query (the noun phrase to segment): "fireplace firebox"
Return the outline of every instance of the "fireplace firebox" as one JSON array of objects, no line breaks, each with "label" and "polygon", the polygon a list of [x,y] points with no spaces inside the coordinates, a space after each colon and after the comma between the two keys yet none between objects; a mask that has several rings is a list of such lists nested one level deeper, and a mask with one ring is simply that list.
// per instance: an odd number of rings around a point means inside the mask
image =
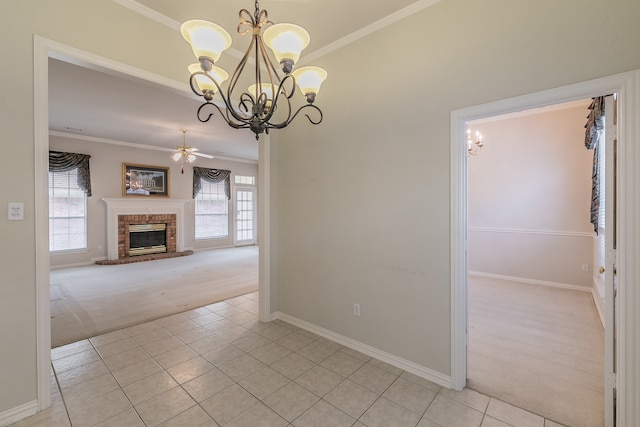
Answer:
[{"label": "fireplace firebox", "polygon": [[159,224],[150,223],[146,224],[133,224],[129,225],[129,256],[134,256],[161,253],[167,252],[166,239],[166,224]]}]

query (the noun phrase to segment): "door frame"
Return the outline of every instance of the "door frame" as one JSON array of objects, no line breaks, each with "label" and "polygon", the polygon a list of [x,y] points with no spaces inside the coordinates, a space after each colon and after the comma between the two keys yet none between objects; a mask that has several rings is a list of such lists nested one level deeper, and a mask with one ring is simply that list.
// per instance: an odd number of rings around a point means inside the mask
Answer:
[{"label": "door frame", "polygon": [[[37,382],[37,411],[51,407],[51,330],[50,307],[50,270],[48,236],[48,170],[49,132],[48,63],[49,57],[55,58],[90,67],[128,75],[159,84],[171,90],[187,94],[191,93],[188,83],[180,82],[63,44],[34,34],[33,44],[34,122],[35,255],[36,281],[35,285],[36,327],[36,361],[35,366]],[[272,320],[270,289],[270,235],[268,226],[270,222],[270,200],[271,148],[269,135],[261,135],[259,143],[259,152],[258,159],[259,178],[257,193],[264,195],[258,199],[257,238],[262,244],[259,254],[258,280],[259,296],[259,319],[264,322]]]},{"label": "door frame", "polygon": [[[257,233],[256,235],[257,227],[257,187],[248,185],[233,185],[233,222],[232,226],[233,234],[233,246],[241,246],[252,245],[257,242]],[[252,221],[253,225],[253,239],[250,241],[247,240],[243,241],[239,241],[237,235],[237,224],[238,206],[237,191],[251,191],[253,194],[252,205],[253,203],[253,217]],[[249,243],[241,243],[243,242],[251,242]]]},{"label": "door frame", "polygon": [[451,278],[451,387],[460,391],[466,386],[467,372],[467,292],[468,260],[467,256],[468,194],[467,161],[465,123],[473,120],[613,93],[618,93],[618,186],[617,191],[618,215],[618,236],[618,273],[619,319],[616,339],[617,385],[617,415],[619,425],[632,425],[640,419],[640,414],[634,404],[640,397],[640,351],[635,344],[640,327],[640,317],[634,313],[640,306],[640,289],[629,285],[637,284],[640,279],[640,205],[640,174],[635,174],[634,169],[640,162],[640,70],[629,72],[530,94],[452,111],[450,124],[451,184],[450,196],[451,228],[450,232]]}]

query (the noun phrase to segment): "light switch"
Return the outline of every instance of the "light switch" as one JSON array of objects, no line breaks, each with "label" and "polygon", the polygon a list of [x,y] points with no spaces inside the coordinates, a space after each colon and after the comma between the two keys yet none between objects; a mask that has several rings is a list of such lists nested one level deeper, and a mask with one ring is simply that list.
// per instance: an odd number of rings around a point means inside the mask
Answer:
[{"label": "light switch", "polygon": [[8,207],[8,220],[24,220],[24,203],[20,202],[9,202]]}]

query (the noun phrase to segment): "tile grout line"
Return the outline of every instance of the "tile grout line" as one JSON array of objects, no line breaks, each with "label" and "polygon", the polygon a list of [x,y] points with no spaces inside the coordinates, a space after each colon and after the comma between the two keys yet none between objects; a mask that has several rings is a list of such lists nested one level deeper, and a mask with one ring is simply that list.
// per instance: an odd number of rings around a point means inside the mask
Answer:
[{"label": "tile grout line", "polygon": [[59,381],[56,370],[53,364],[53,362],[51,362],[51,366],[58,390],[60,394],[67,418],[71,426],[72,427],[73,427],[73,424],[71,420],[70,415],[63,392],[62,393],[62,388]]}]

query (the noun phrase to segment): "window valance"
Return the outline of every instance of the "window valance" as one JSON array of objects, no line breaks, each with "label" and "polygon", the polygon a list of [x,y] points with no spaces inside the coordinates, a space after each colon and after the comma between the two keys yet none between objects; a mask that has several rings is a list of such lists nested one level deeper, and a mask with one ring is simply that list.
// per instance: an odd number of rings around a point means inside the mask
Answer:
[{"label": "window valance", "polygon": [[89,160],[91,156],[84,154],[73,153],[54,151],[49,151],[49,172],[67,172],[77,168],[77,184],[86,194],[88,198],[92,195],[91,190],[90,169]]},{"label": "window valance", "polygon": [[604,130],[605,104],[605,96],[593,98],[589,108],[589,112],[585,126],[585,148],[594,150],[594,156],[592,172],[592,191],[591,196],[590,219],[596,234],[598,233],[598,227],[600,203],[600,178],[599,173],[600,145],[598,142]]},{"label": "window valance", "polygon": [[214,183],[225,182],[225,192],[228,199],[231,199],[230,180],[231,171],[227,170],[203,168],[199,167],[193,167],[193,198],[195,198],[201,189],[201,179]]}]

